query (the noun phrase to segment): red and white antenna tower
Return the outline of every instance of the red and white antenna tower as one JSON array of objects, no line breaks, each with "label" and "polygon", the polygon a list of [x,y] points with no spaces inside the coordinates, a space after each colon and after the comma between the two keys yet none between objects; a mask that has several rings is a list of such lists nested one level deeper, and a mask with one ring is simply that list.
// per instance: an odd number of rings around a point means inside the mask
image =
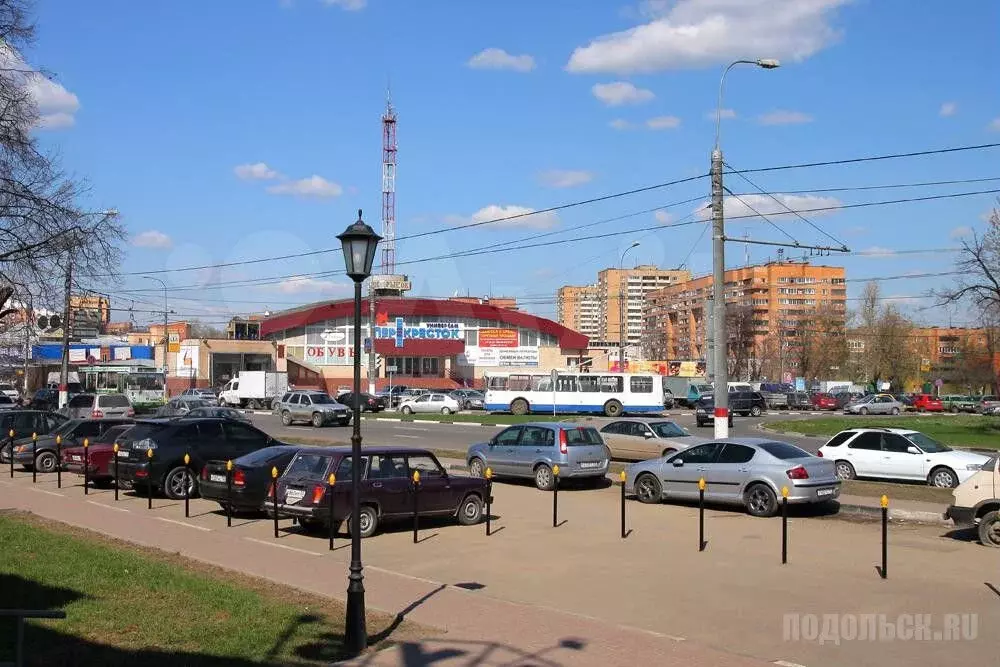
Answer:
[{"label": "red and white antenna tower", "polygon": [[382,234],[383,238],[382,249],[382,274],[391,275],[395,274],[396,248],[395,183],[397,151],[396,132],[397,118],[391,100],[391,91],[387,91],[387,104],[385,112],[382,116],[383,134],[382,175],[382,193],[383,197],[382,216]]}]

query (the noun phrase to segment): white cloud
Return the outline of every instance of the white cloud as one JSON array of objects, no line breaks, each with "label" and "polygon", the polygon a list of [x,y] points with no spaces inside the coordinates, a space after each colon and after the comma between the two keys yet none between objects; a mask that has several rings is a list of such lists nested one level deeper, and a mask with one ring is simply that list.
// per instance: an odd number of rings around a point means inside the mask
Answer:
[{"label": "white cloud", "polygon": [[[724,213],[727,218],[741,218],[754,217],[759,214],[767,216],[778,216],[785,221],[794,218],[788,209],[799,212],[808,217],[817,217],[834,213],[836,209],[816,212],[812,209],[829,208],[842,206],[842,202],[836,198],[811,195],[796,195],[776,193],[774,197],[758,194],[746,194],[739,197],[727,196],[724,200]],[[697,215],[703,219],[711,218],[711,208],[702,205],[697,211]]]},{"label": "white cloud", "polygon": [[655,220],[662,224],[669,224],[675,220],[675,216],[668,212],[664,210],[659,210],[654,213]]},{"label": "white cloud", "polygon": [[38,116],[35,127],[50,129],[70,127],[75,124],[75,114],[80,108],[79,98],[59,83],[36,71],[22,59],[19,53],[7,46],[0,46],[0,66],[11,71],[11,75],[22,84],[35,103]]},{"label": "white cloud", "polygon": [[[737,114],[732,108],[723,108],[718,111],[718,116],[723,120],[728,120],[736,118]],[[717,110],[712,110],[705,113],[705,118],[714,122],[716,120]]]},{"label": "white cloud", "polygon": [[547,187],[558,188],[567,188],[574,187],[588,183],[592,181],[595,175],[591,172],[582,170],[561,170],[553,169],[541,172],[538,176],[539,182]]},{"label": "white cloud", "polygon": [[173,244],[172,239],[166,234],[156,230],[150,230],[138,234],[132,237],[132,245],[138,247],[165,249],[171,248]]},{"label": "white cloud", "polygon": [[332,198],[340,196],[343,192],[343,188],[339,184],[329,181],[317,175],[306,178],[272,185],[267,188],[269,194],[319,198]]},{"label": "white cloud", "polygon": [[1000,131],[1000,117],[999,117],[992,120],[989,126],[991,130],[998,131]]},{"label": "white cloud", "polygon": [[633,83],[618,81],[616,82],[595,84],[591,90],[595,97],[608,106],[620,106],[630,104],[639,104],[652,100],[655,96],[651,90],[637,88]]},{"label": "white cloud", "polygon": [[322,0],[325,5],[338,7],[346,11],[359,11],[365,8],[367,4],[367,0]]},{"label": "white cloud", "polygon": [[951,239],[956,240],[972,236],[973,232],[972,228],[968,226],[960,226],[951,230],[949,237]]},{"label": "white cloud", "polygon": [[530,55],[525,54],[519,55],[513,55],[500,48],[487,48],[471,57],[466,63],[468,67],[475,69],[508,70],[520,72],[529,72],[536,67],[535,59]]},{"label": "white cloud", "polygon": [[758,117],[758,122],[762,125],[785,125],[810,123],[814,120],[812,116],[803,112],[784,110],[775,110]]},{"label": "white cloud", "polygon": [[647,23],[627,30],[601,36],[574,50],[565,69],[575,73],[633,73],[704,67],[724,64],[747,56],[802,61],[840,39],[840,32],[831,25],[834,11],[850,0],[805,0],[778,2],[771,0],[679,0],[675,3],[647,2],[643,10],[654,18]]},{"label": "white cloud", "polygon": [[483,225],[482,228],[510,228],[514,227],[544,229],[553,227],[559,224],[559,219],[555,212],[550,212],[534,214],[535,209],[517,205],[501,205],[491,204],[480,209],[468,217],[456,216],[452,215],[445,218],[446,222],[457,225],[473,223],[484,223],[488,221],[506,218],[514,218]]},{"label": "white cloud", "polygon": [[646,127],[653,130],[668,129],[677,129],[681,124],[681,119],[675,116],[666,115],[651,118],[646,121]]},{"label": "white cloud", "polygon": [[624,119],[615,119],[609,122],[609,126],[617,130],[625,130],[630,129],[634,126],[630,122]]},{"label": "white cloud", "polygon": [[885,257],[895,255],[896,251],[891,249],[879,246],[872,246],[870,247],[858,252],[857,255],[871,257]]},{"label": "white cloud", "polygon": [[271,180],[280,177],[279,173],[269,167],[266,163],[260,162],[256,163],[250,163],[238,165],[234,168],[234,172],[237,177],[243,180]]},{"label": "white cloud", "polygon": [[265,286],[274,291],[284,294],[294,294],[337,291],[346,288],[346,284],[338,283],[333,281],[313,278],[305,276],[293,276],[282,281],[274,285]]},{"label": "white cloud", "polygon": [[939,115],[943,117],[949,117],[955,115],[958,109],[957,103],[953,102],[947,102],[942,104],[939,111]]}]

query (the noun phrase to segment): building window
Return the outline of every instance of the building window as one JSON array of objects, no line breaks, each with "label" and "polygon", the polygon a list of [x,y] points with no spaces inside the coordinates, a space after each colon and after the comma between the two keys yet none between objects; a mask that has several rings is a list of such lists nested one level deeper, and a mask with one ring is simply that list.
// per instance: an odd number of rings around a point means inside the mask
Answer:
[{"label": "building window", "polygon": [[526,329],[520,329],[519,334],[519,345],[523,347],[537,347],[538,343],[538,332]]},{"label": "building window", "polygon": [[478,346],[478,329],[472,329],[466,328],[465,333],[465,344],[468,346]]}]

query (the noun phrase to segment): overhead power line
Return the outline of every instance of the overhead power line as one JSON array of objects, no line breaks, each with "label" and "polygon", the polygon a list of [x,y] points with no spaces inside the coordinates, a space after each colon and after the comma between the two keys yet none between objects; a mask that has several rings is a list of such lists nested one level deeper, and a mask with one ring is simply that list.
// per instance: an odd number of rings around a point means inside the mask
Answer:
[{"label": "overhead power line", "polygon": [[994,143],[961,146],[901,153],[888,154],[806,163],[798,163],[778,166],[762,167],[742,170],[745,173],[758,173],[776,171],[862,163],[898,159],[910,158],[989,149],[1000,147],[1000,142]]}]

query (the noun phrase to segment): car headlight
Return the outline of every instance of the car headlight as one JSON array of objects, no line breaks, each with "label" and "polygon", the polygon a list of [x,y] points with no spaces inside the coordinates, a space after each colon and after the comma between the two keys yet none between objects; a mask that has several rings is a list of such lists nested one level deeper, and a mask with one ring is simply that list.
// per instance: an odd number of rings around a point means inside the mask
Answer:
[{"label": "car headlight", "polygon": [[16,454],[17,453],[22,453],[28,450],[28,446],[26,445],[18,445],[15,449]]},{"label": "car headlight", "polygon": [[966,470],[973,471],[978,471],[983,469],[983,464],[979,463],[975,464],[969,464],[966,466]]}]

